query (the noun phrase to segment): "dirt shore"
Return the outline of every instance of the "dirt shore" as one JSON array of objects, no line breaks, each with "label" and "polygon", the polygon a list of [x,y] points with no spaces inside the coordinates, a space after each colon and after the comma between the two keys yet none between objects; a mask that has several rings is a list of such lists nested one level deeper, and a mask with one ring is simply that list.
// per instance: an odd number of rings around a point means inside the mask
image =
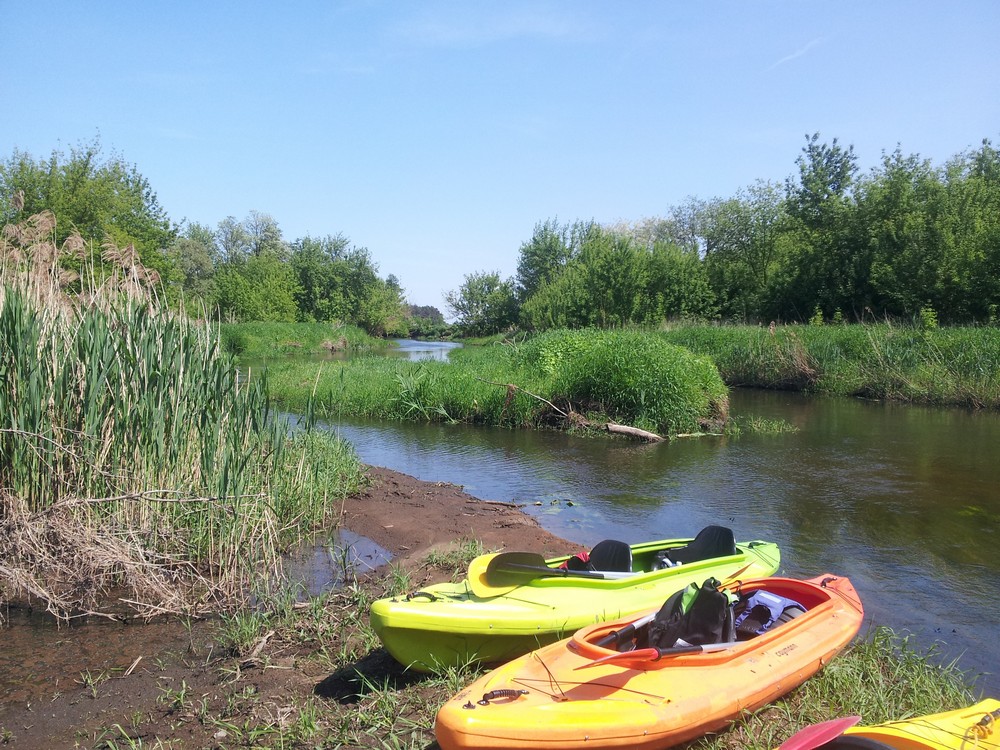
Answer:
[{"label": "dirt shore", "polygon": [[565,553],[573,544],[542,529],[534,519],[512,504],[480,500],[469,495],[459,486],[446,483],[424,482],[388,469],[372,467],[368,471],[374,483],[359,495],[348,499],[344,505],[343,526],[370,539],[392,552],[395,558],[408,565],[417,564],[429,551],[466,539],[479,539],[486,548],[537,552],[551,556]]},{"label": "dirt shore", "polygon": [[[335,660],[315,657],[332,649],[338,637],[319,632],[290,640],[281,633],[264,634],[251,657],[221,653],[216,644],[218,622],[160,623],[149,625],[104,625],[95,630],[68,628],[55,641],[24,639],[23,655],[7,666],[6,694],[0,701],[0,744],[18,748],[126,747],[199,748],[292,746],[285,744],[284,728],[293,721],[302,722],[303,705],[316,706],[323,727],[351,721],[348,695],[357,687],[356,666],[330,670]],[[424,564],[428,554],[478,539],[487,550],[509,549],[538,552],[549,556],[575,550],[577,545],[547,532],[515,505],[478,500],[453,484],[426,482],[384,468],[370,467],[371,486],[344,502],[342,526],[388,549],[416,587],[449,575]],[[376,645],[363,658],[364,668],[404,685],[411,678]],[[379,571],[370,586],[377,596]],[[359,611],[346,615],[356,620],[367,615]],[[55,648],[60,658],[50,659]]]}]

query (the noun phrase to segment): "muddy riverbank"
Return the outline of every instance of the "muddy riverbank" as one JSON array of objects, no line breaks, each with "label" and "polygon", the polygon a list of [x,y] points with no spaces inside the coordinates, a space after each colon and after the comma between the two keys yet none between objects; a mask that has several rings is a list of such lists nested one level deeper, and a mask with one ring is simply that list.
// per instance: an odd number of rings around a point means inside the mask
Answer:
[{"label": "muddy riverbank", "polygon": [[[332,628],[329,623],[358,621],[367,614],[357,602],[368,601],[364,592],[355,592],[304,614],[302,622],[286,630],[264,629],[250,653],[229,654],[219,646],[218,621],[156,622],[148,624],[92,623],[58,628],[29,613],[12,611],[2,637],[17,644],[0,665],[3,698],[0,702],[0,743],[19,748],[87,747],[221,747],[266,746],[330,736],[338,725],[357,724],[358,672],[395,682],[412,680],[375,644],[365,644],[362,660],[344,664],[332,656],[347,649],[345,630]],[[478,539],[486,549],[517,549],[550,555],[574,549],[575,545],[546,531],[514,505],[478,500],[452,484],[421,481],[391,470],[371,467],[372,485],[343,504],[343,526],[388,550],[414,587],[449,576],[450,572],[427,564],[428,554]],[[371,573],[359,585],[375,597],[384,585],[384,570]]]}]

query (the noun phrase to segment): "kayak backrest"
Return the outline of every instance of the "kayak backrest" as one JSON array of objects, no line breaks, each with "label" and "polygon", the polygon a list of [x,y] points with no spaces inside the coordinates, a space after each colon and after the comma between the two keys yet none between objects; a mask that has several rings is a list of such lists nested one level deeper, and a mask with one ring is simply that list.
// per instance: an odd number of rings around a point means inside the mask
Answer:
[{"label": "kayak backrest", "polygon": [[733,532],[730,528],[714,525],[710,525],[701,530],[697,535],[688,545],[667,551],[667,555],[673,563],[689,563],[713,558],[733,555],[737,554]]},{"label": "kayak backrest", "polygon": [[624,542],[609,539],[597,543],[589,553],[589,560],[592,570],[614,572],[632,572],[632,551],[630,545]]}]

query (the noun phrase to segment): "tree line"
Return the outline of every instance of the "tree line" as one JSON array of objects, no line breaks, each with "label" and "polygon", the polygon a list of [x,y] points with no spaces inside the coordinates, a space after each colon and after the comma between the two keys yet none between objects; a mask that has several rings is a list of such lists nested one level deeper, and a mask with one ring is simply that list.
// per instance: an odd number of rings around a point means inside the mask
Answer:
[{"label": "tree line", "polygon": [[[72,234],[85,240],[98,269],[102,268],[101,246],[133,247],[144,266],[156,272],[169,302],[177,306],[182,299],[188,312],[204,311],[213,318],[227,322],[263,321],[304,322],[338,321],[358,325],[374,336],[436,335],[448,327],[437,308],[409,306],[398,279],[390,274],[383,279],[367,248],[355,246],[342,234],[286,240],[275,218],[255,210],[241,220],[229,216],[213,227],[196,223],[179,224],[171,220],[145,177],[118,154],[104,155],[98,140],[72,147],[68,154],[55,149],[47,160],[17,150],[0,164],[0,227],[49,210],[57,218],[54,241],[61,248]],[[68,256],[62,260],[66,266],[80,265],[80,258]]]},{"label": "tree line", "polygon": [[[880,164],[863,175],[852,146],[824,142],[811,134],[795,161],[797,171],[782,183],[760,181],[728,198],[692,199],[667,209],[663,216],[605,226],[592,221],[541,221],[519,249],[516,274],[508,279],[488,270],[467,275],[462,286],[445,294],[446,304],[464,332],[478,336],[506,330],[651,325],[678,318],[743,322],[787,322],[917,318],[959,324],[996,322],[1000,299],[1000,155],[989,140],[938,165],[899,150],[883,154]],[[158,273],[169,301],[226,321],[340,321],[357,325],[376,336],[440,335],[449,329],[437,308],[408,306],[399,280],[390,274],[383,278],[369,251],[340,234],[286,240],[273,217],[254,210],[241,220],[229,216],[213,226],[172,222],[146,178],[116,153],[105,157],[97,140],[39,160],[19,150],[0,163],[0,221],[5,225],[46,210],[58,217],[55,240],[60,246],[71,234],[78,233],[98,256],[102,245],[133,246],[145,267]],[[66,257],[66,266],[80,265],[79,257]]]},{"label": "tree line", "polygon": [[517,327],[534,330],[560,327],[654,325],[675,317],[740,322],[860,321],[867,319],[929,319],[952,324],[996,323],[1000,301],[1000,155],[990,140],[939,165],[897,149],[883,155],[879,165],[862,175],[852,146],[823,142],[816,133],[808,137],[796,162],[797,172],[782,184],[760,181],[729,198],[690,199],[659,217],[607,226],[591,221],[541,221],[521,247],[515,277],[504,279],[493,271],[470,273],[459,288],[445,294],[450,311],[467,331],[482,335]]}]

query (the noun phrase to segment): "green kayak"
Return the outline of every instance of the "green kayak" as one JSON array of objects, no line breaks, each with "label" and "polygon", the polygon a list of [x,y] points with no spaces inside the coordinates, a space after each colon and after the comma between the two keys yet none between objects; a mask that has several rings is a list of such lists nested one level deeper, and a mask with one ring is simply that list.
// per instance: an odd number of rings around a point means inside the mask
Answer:
[{"label": "green kayak", "polygon": [[777,571],[781,554],[775,543],[761,541],[735,542],[731,529],[711,525],[694,538],[653,541],[632,545],[610,540],[597,544],[589,554],[548,559],[528,553],[487,554],[471,562],[468,575],[462,582],[435,584],[408,595],[381,599],[372,604],[370,615],[372,627],[394,659],[415,671],[434,671],[471,662],[500,663],[567,636],[584,626],[659,607],[668,596],[692,583],[699,585],[712,576],[722,581],[769,576]]}]

